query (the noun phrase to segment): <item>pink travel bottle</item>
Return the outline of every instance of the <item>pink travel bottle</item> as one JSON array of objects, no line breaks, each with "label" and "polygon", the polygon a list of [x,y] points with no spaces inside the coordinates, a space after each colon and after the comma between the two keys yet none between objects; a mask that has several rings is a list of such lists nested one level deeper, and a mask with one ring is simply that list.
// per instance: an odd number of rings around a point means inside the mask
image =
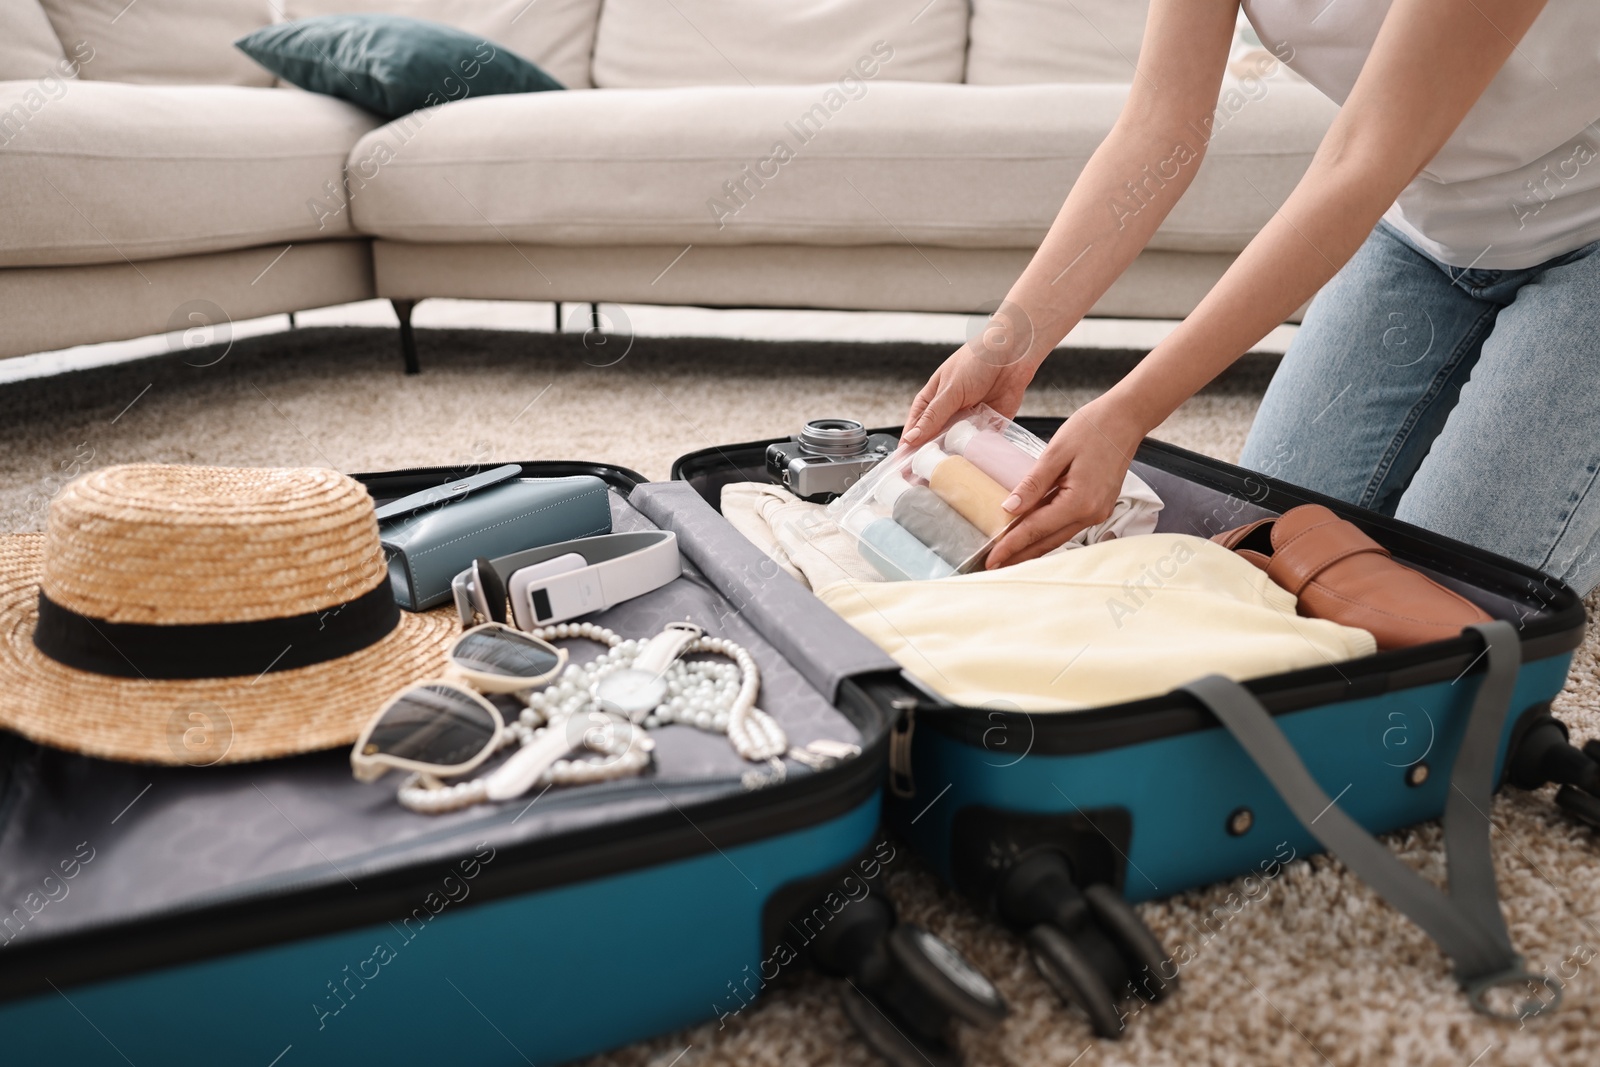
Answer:
[{"label": "pink travel bottle", "polygon": [[998,432],[981,428],[968,421],[961,421],[950,427],[944,435],[943,447],[949,453],[962,456],[980,470],[1009,491],[1014,489],[1035,463],[1036,459]]}]

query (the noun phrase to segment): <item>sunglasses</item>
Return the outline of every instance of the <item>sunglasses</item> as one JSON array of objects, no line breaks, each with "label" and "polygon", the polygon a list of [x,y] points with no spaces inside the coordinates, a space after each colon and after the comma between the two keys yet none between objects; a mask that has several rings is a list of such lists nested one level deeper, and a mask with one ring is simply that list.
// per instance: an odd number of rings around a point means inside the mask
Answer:
[{"label": "sunglasses", "polygon": [[552,679],[567,665],[567,651],[501,623],[489,623],[467,630],[449,648],[447,677],[412,684],[395,695],[369,720],[352,749],[350,758],[355,777],[362,782],[374,781],[392,768],[444,777],[466,773],[480,765],[503,744],[507,729],[501,709],[483,694],[505,695],[539,687]]},{"label": "sunglasses", "polygon": [[447,655],[447,678],[463,679],[482,693],[507,693],[523,691],[543,685],[560,673],[568,662],[567,650],[501,622],[489,622],[468,629],[452,645]]}]

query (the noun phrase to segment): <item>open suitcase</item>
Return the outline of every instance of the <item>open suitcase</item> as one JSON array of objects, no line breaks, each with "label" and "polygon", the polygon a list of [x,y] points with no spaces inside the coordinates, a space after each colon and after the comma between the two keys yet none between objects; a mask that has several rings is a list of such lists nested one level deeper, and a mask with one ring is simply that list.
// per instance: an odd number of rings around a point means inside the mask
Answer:
[{"label": "open suitcase", "polygon": [[[615,531],[671,527],[678,532],[684,576],[596,617],[625,635],[655,633],[664,622],[690,618],[748,648],[762,671],[761,706],[783,724],[794,747],[823,739],[859,747],[857,757],[769,767],[740,761],[723,738],[675,725],[657,731],[653,774],[435,816],[417,815],[396,805],[392,778],[371,786],[353,781],[346,751],[204,768],[118,764],[55,751],[0,732],[0,1063],[63,1064],[559,1063],[716,1016],[736,1015],[776,974],[804,961],[853,979],[857,1014],[881,1004],[937,1034],[954,1014],[991,1022],[1005,1010],[990,985],[928,933],[895,922],[873,880],[895,853],[879,829],[891,717],[909,694],[893,663],[794,583],[771,583],[767,562],[681,483],[648,484],[628,470],[580,463],[523,463],[529,476],[595,475],[609,484]],[[464,477],[469,471],[439,468],[360,476],[379,503]]]},{"label": "open suitcase", "polygon": [[[1147,440],[1132,467],[1165,502],[1157,531],[1212,535],[1304,503],[1322,503],[1354,522],[1401,560],[1474,601],[1499,621],[1454,639],[1236,684],[1216,676],[1157,698],[1061,714],[1034,714],[956,706],[928,692],[896,719],[891,744],[890,824],[946,881],[1025,938],[1043,976],[1106,1037],[1120,1033],[1131,1005],[1160,999],[1176,985],[1185,959],[1184,946],[1158,946],[1127,904],[1246,874],[1269,879],[1291,858],[1327,848],[1427,931],[1456,962],[1457,976],[1477,1010],[1512,1017],[1549,1009],[1560,999],[1557,982],[1524,972],[1498,912],[1488,841],[1489,793],[1504,782],[1527,788],[1560,781],[1559,805],[1600,829],[1600,745],[1577,751],[1549,711],[1583,635],[1585,612],[1572,589],[1528,568],[1404,524],[1173,446]],[[672,470],[715,507],[729,482],[770,481],[763,441],[708,448],[680,458]],[[1444,815],[1450,856],[1450,896],[1425,883],[1370,837]],[[1047,439],[1061,419],[1024,417],[1018,422]]]}]

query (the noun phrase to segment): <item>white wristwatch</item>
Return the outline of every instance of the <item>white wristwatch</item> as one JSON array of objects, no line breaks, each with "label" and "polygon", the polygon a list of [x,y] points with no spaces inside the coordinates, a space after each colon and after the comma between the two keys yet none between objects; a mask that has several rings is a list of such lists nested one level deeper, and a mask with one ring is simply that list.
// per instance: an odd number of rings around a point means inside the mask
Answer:
[{"label": "white wristwatch", "polygon": [[667,699],[668,685],[665,676],[668,667],[692,644],[703,636],[704,630],[692,623],[677,622],[668,624],[662,631],[646,643],[631,667],[612,671],[602,676],[594,686],[593,695],[605,711],[639,722]]}]

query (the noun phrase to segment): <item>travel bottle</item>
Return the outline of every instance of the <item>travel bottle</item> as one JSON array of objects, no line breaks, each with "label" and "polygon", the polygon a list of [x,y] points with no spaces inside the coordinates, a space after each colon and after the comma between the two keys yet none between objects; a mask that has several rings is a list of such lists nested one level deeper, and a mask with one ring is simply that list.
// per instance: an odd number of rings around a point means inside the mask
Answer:
[{"label": "travel bottle", "polygon": [[898,474],[885,478],[876,491],[876,498],[891,511],[894,521],[917,538],[958,571],[975,569],[981,566],[988,540],[986,536],[946,503],[927,486],[912,484]]},{"label": "travel bottle", "polygon": [[843,528],[859,537],[858,547],[862,557],[890,581],[935,579],[954,575],[955,569],[914,536],[891,519],[877,515],[869,507],[859,507],[846,517]]},{"label": "travel bottle", "polygon": [[949,428],[944,435],[943,448],[951,454],[962,456],[1008,491],[1015,489],[1037,460],[1001,433],[991,429],[983,429],[969,421],[959,421]]},{"label": "travel bottle", "polygon": [[911,465],[913,474],[927,482],[935,493],[969,522],[990,538],[998,537],[1015,517],[1003,509],[1002,504],[1012,492],[986,474],[965,457],[950,455],[931,442],[913,454]]}]

